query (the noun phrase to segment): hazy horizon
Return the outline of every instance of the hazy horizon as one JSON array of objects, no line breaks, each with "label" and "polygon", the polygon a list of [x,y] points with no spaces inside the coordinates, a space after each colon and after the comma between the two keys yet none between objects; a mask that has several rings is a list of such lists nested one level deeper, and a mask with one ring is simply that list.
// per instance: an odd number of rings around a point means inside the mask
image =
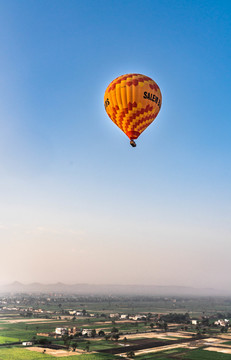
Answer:
[{"label": "hazy horizon", "polygon": [[[10,0],[0,3],[1,42],[0,69],[1,73],[0,98],[0,283],[24,282],[69,283],[138,284],[226,289],[230,289],[231,217],[231,120],[230,86],[231,76],[231,25],[230,21],[231,3],[213,0],[208,3],[200,1],[160,1],[154,0],[126,2],[63,1],[43,0],[36,2]],[[134,150],[125,135],[114,125],[105,112],[103,99],[106,87],[117,76],[131,72],[144,74],[154,79],[162,91],[162,107],[157,118],[139,138]]]},{"label": "hazy horizon", "polygon": [[32,283],[22,283],[17,281],[10,284],[0,284],[0,294],[10,294],[14,295],[23,294],[35,294],[36,296],[40,294],[49,294],[54,293],[84,296],[135,296],[162,297],[166,296],[187,297],[227,297],[231,297],[231,291],[228,289],[206,288],[183,286],[173,286],[175,285],[168,286],[162,285],[128,284],[101,284],[79,283],[75,283],[71,284],[58,282],[49,284],[36,282]]},{"label": "hazy horizon", "polygon": [[38,281],[26,282],[15,280],[9,283],[0,283],[0,285],[5,285],[20,284],[25,285],[38,284],[47,285],[56,284],[75,285],[107,285],[118,286],[116,285],[122,286],[120,285],[125,286],[127,285],[132,286],[155,286],[166,287],[170,286],[179,287],[185,287],[188,285],[176,285],[178,284],[169,285],[159,284],[159,285],[152,283],[154,284],[149,283],[151,284],[142,283],[144,284],[138,283],[123,284],[119,283],[100,283],[74,282],[76,281],[68,282],[63,282],[59,281],[55,282],[45,282],[47,281],[40,282]]},{"label": "hazy horizon", "polygon": [[[176,288],[182,289],[186,288],[191,289],[189,288],[194,289],[200,291],[205,290],[209,290],[217,292],[222,294],[230,294],[231,296],[231,291],[230,289],[230,293],[228,289],[216,287],[208,287],[190,286],[186,284],[184,285],[180,285],[174,284],[170,285],[160,284],[148,284],[142,283],[144,284],[134,283],[125,284],[119,283],[99,283],[81,282],[59,282],[61,281],[53,282],[45,282],[47,281],[41,282],[37,281],[29,282],[23,282],[15,280],[16,281],[14,281],[10,283],[0,283],[0,291],[5,288],[3,287],[16,286],[22,286],[20,285],[27,287],[33,285],[44,286],[48,286],[63,285],[68,287],[77,286],[101,287],[123,287],[121,288],[128,286],[128,287],[141,288],[172,288],[178,289]],[[214,294],[217,295],[217,293]]]}]

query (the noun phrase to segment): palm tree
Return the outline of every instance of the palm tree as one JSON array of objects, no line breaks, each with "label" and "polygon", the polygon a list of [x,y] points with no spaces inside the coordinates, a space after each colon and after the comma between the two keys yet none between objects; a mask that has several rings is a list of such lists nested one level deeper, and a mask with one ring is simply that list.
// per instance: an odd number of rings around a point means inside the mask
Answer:
[{"label": "palm tree", "polygon": [[102,330],[101,329],[98,333],[99,336],[105,336],[105,332]]},{"label": "palm tree", "polygon": [[110,337],[110,335],[109,334],[105,334],[104,338],[105,338],[106,341],[108,341]]},{"label": "palm tree", "polygon": [[112,340],[113,338],[115,341],[119,341],[118,340],[120,336],[118,333],[114,333],[112,336]]},{"label": "palm tree", "polygon": [[168,327],[168,325],[166,321],[165,320],[163,327],[164,327],[164,331],[167,331]]},{"label": "palm tree", "polygon": [[130,351],[126,353],[127,357],[130,358],[134,358],[135,356],[135,355],[134,351]]},{"label": "palm tree", "polygon": [[32,338],[32,342],[35,343],[37,339],[36,336],[33,336]]},{"label": "palm tree", "polygon": [[78,345],[77,342],[74,342],[71,344],[72,347],[74,353]]}]

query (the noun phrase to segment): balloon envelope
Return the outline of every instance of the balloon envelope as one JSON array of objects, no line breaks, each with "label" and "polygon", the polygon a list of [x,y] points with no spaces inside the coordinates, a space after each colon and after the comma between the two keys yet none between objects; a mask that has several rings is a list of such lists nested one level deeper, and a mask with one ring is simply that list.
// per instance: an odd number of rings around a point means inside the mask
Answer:
[{"label": "balloon envelope", "polygon": [[127,74],[118,77],[110,83],[105,92],[104,99],[105,110],[110,118],[128,137],[131,140],[137,139],[140,135],[154,120],[160,111],[162,100],[161,92],[158,85],[150,78],[144,75],[138,74]]}]

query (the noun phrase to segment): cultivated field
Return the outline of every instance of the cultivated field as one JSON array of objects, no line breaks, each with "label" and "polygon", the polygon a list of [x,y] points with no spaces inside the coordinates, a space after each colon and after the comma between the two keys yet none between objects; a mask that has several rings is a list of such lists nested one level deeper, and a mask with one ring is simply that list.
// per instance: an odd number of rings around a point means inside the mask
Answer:
[{"label": "cultivated field", "polygon": [[[73,360],[128,359],[132,357],[141,360],[157,359],[162,360],[172,359],[205,360],[231,360],[231,331],[229,324],[224,327],[214,325],[214,320],[231,318],[231,299],[220,299],[176,298],[144,298],[140,297],[130,298],[119,297],[113,298],[106,298],[78,297],[62,295],[48,296],[43,294],[34,296],[22,295],[0,298],[0,360],[22,360],[57,359]],[[55,334],[56,328],[64,328],[66,332],[61,335]],[[89,331],[89,335],[83,335],[82,330]],[[192,325],[192,319],[197,320],[197,325]],[[29,342],[25,347],[22,342]]]}]

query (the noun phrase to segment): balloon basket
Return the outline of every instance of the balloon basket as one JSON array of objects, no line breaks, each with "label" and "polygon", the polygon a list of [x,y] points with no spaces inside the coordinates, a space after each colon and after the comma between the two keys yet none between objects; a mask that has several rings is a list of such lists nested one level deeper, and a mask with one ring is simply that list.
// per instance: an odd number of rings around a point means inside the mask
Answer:
[{"label": "balloon basket", "polygon": [[130,140],[130,144],[132,147],[136,147],[136,144],[134,140]]}]

